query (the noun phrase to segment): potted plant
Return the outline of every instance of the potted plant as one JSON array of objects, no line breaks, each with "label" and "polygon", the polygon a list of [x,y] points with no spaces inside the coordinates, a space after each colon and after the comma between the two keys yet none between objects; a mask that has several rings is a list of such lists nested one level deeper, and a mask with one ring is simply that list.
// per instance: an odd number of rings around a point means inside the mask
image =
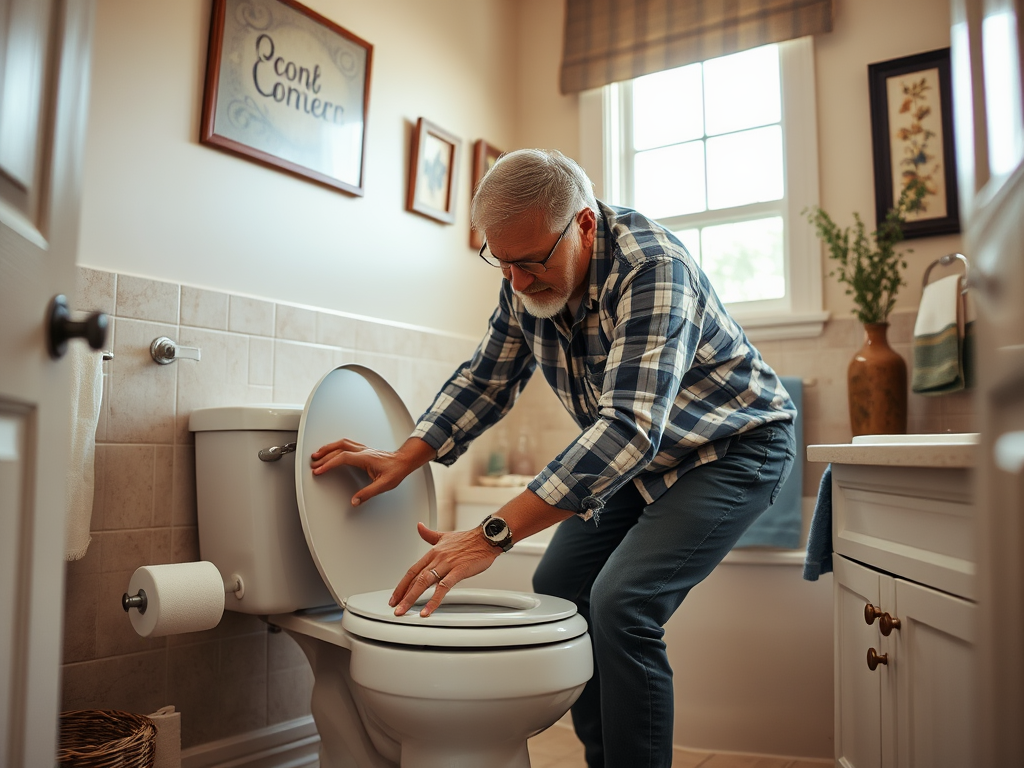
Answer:
[{"label": "potted plant", "polygon": [[899,288],[906,284],[901,275],[906,265],[903,255],[896,251],[896,245],[904,239],[902,229],[907,212],[917,207],[926,191],[923,183],[912,180],[904,189],[899,199],[877,230],[868,235],[858,212],[853,214],[855,222],[851,239],[851,228],[841,229],[821,207],[813,207],[804,211],[820,238],[828,247],[828,255],[836,264],[830,275],[847,285],[846,294],[852,296],[855,304],[854,314],[864,324],[865,340],[863,347],[856,353],[848,369],[848,394],[852,435],[873,434],[903,434],[907,427],[907,371],[905,362],[887,343],[888,317],[894,306]]}]

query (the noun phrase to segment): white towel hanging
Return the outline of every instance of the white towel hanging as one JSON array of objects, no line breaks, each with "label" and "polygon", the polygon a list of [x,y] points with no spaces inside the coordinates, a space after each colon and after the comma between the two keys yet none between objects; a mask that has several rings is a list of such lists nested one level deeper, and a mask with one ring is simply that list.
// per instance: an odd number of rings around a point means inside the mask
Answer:
[{"label": "white towel hanging", "polygon": [[85,556],[91,539],[90,532],[95,484],[95,436],[102,403],[102,359],[100,354],[83,343],[69,344],[68,355],[72,369],[71,404],[71,429],[66,496],[67,504],[67,516],[65,530],[65,559],[69,561],[80,559]]}]

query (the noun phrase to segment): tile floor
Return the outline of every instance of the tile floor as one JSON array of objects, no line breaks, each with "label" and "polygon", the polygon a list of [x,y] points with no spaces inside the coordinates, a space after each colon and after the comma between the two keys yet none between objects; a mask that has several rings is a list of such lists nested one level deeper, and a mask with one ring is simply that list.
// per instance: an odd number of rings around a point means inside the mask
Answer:
[{"label": "tile floor", "polygon": [[[742,768],[824,768],[833,766],[832,760],[793,759],[770,756],[731,754],[715,754],[677,748],[674,752],[673,768]],[[558,724],[531,739],[528,743],[532,768],[586,768],[583,755],[583,748],[569,727]]]}]

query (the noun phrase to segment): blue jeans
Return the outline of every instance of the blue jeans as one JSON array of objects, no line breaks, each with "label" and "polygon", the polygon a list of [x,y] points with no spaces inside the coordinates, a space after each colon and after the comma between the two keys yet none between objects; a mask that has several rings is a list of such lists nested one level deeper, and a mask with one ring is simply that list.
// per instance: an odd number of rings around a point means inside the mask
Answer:
[{"label": "blue jeans", "polygon": [[589,624],[595,659],[594,675],[571,710],[574,727],[585,748],[589,768],[670,768],[672,762],[673,706],[672,674],[663,639],[663,627],[693,586],[703,580],[725,556],[748,526],[773,503],[793,464],[796,450],[791,422],[775,422],[734,437],[726,455],[685,474],[653,504],[647,504],[631,482],[607,501],[597,526],[574,516],[560,524],[533,577],[534,591],[573,600]]}]

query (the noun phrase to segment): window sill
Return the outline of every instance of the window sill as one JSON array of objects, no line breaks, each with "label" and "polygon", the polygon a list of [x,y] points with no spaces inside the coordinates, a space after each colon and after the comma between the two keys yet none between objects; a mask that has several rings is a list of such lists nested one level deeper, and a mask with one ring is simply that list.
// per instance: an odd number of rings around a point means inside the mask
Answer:
[{"label": "window sill", "polygon": [[741,326],[749,339],[753,341],[807,338],[817,337],[823,332],[824,326],[830,315],[828,311],[778,314],[746,314],[730,311],[733,317]]}]

